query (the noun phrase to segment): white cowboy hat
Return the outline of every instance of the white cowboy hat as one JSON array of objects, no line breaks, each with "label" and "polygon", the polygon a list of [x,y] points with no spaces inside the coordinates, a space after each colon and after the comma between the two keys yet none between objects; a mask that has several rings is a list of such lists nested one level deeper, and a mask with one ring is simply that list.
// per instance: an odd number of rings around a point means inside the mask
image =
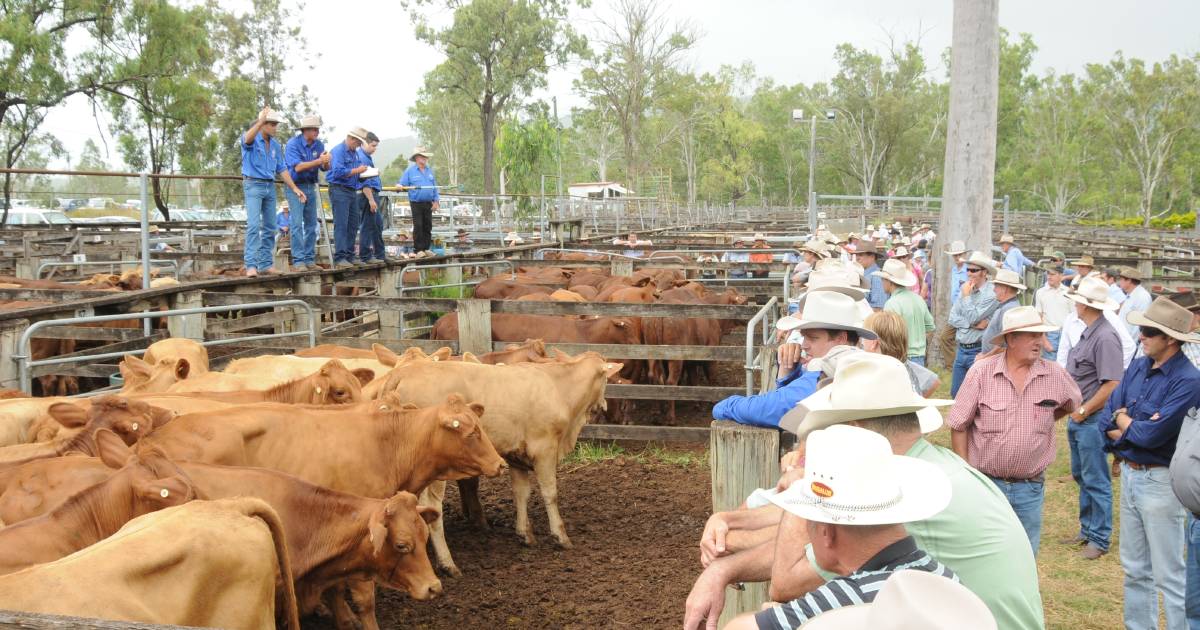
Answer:
[{"label": "white cowboy hat", "polygon": [[524,243],[523,237],[520,237],[518,233],[514,231],[509,231],[511,232],[507,233],[504,239],[505,242],[510,242],[514,244],[519,244]]},{"label": "white cowboy hat", "polygon": [[264,123],[275,123],[277,124],[283,122],[283,118],[280,114],[273,110],[270,110],[263,119]]},{"label": "white cowboy hat", "polygon": [[866,231],[873,231],[876,229],[875,228],[874,224],[868,224],[866,227]]},{"label": "white cowboy hat", "polygon": [[807,251],[816,255],[820,258],[825,258],[830,257],[831,253],[828,245],[823,241],[814,238],[804,243],[799,249],[802,251]]},{"label": "white cowboy hat", "polygon": [[752,240],[757,241],[766,241],[766,236],[762,233],[755,233],[752,238]]},{"label": "white cowboy hat", "polygon": [[362,127],[355,127],[347,132],[347,135],[356,139],[363,143],[367,142],[368,131]]},{"label": "white cowboy hat", "polygon": [[998,269],[995,276],[993,283],[1011,287],[1023,292],[1027,287],[1019,281],[1021,280],[1016,273],[1009,269]]},{"label": "white cowboy hat", "polygon": [[966,262],[968,265],[972,264],[986,269],[989,275],[995,275],[997,270],[995,263],[993,260],[978,251],[973,251]]},{"label": "white cowboy hat", "polygon": [[884,262],[883,270],[872,272],[872,275],[886,279],[900,286],[907,287],[915,286],[918,282],[916,276],[907,267],[902,261],[893,258]]},{"label": "white cowboy hat", "polygon": [[946,254],[954,256],[960,255],[966,253],[967,250],[964,242],[960,240],[956,240],[951,243],[949,248],[945,250]]},{"label": "white cowboy hat", "polygon": [[300,122],[299,129],[303,130],[309,128],[319,129],[322,124],[321,118],[315,114],[310,114],[303,117]]},{"label": "white cowboy hat", "polygon": [[[805,286],[807,291],[822,290],[836,291],[857,300],[863,300],[870,289],[861,286],[861,275],[844,266],[837,259],[827,259],[818,262],[817,266],[809,273]],[[825,262],[835,262],[840,264],[821,265]]]},{"label": "white cowboy hat", "polygon": [[863,326],[864,317],[854,298],[835,291],[817,291],[806,295],[805,304],[797,316],[791,315],[781,318],[776,325],[777,329],[785,331],[794,330],[822,329],[845,330],[857,333],[860,338],[876,339],[878,335]]},{"label": "white cowboy hat", "polygon": [[1008,310],[1003,314],[1001,331],[988,340],[989,344],[1003,346],[1005,335],[1016,332],[1051,332],[1059,329],[1052,325],[1045,324],[1039,312],[1033,306],[1018,306]]},{"label": "white cowboy hat", "polygon": [[991,612],[983,601],[969,589],[954,580],[926,571],[907,569],[893,573],[884,583],[871,603],[847,606],[824,612],[805,624],[805,630],[909,630],[917,628],[921,630],[996,630],[998,626]]},{"label": "white cowboy hat", "polygon": [[1183,342],[1200,342],[1200,334],[1189,333],[1193,319],[1193,314],[1186,308],[1176,303],[1166,296],[1159,296],[1146,311],[1132,311],[1127,314],[1126,319],[1129,324],[1157,329],[1171,337]]},{"label": "white cowboy hat", "polygon": [[1108,283],[1098,277],[1088,276],[1081,279],[1077,285],[1066,293],[1066,297],[1080,304],[1100,310],[1117,310],[1121,305],[1110,296]]},{"label": "white cowboy hat", "polygon": [[889,440],[882,435],[863,428],[845,425],[837,425],[808,434],[803,479],[796,481],[785,491],[768,495],[768,500],[789,512],[810,521],[856,526],[898,524],[928,519],[942,511],[950,502],[952,490],[948,476],[937,465],[912,457],[893,454]]},{"label": "white cowboy hat", "polygon": [[417,146],[410,155],[409,159],[410,161],[414,160],[416,156],[420,155],[428,158],[433,157],[433,153],[425,147],[421,146]]},{"label": "white cowboy hat", "polygon": [[923,433],[929,433],[942,427],[942,417],[935,407],[952,405],[954,400],[924,398],[913,391],[906,366],[892,357],[862,351],[839,361],[832,384],[820,389],[799,403],[781,419],[779,426],[802,437],[813,431],[847,421],[916,412]]},{"label": "white cowboy hat", "polygon": [[903,225],[898,221],[897,221],[893,223],[892,227],[896,229],[900,229]]},{"label": "white cowboy hat", "polygon": [[902,258],[911,255],[907,248],[902,245],[896,247],[894,251],[893,258]]}]

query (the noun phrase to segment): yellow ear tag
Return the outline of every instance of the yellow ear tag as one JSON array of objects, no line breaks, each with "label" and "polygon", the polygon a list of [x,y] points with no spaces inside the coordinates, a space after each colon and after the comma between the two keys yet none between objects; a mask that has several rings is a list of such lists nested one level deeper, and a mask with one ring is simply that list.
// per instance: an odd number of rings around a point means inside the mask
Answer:
[{"label": "yellow ear tag", "polygon": [[139,427],[139,423],[135,422],[133,423],[132,423],[131,427],[133,431],[138,431]]},{"label": "yellow ear tag", "polygon": [[164,488],[162,489],[161,489],[159,495],[163,498],[167,498],[169,495],[169,490],[165,488]]},{"label": "yellow ear tag", "polygon": [[315,387],[315,393],[319,395],[322,394],[322,389],[321,387],[317,387],[316,389]]},{"label": "yellow ear tag", "polygon": [[460,426],[460,421],[456,420],[454,420],[452,424],[453,427],[455,428],[459,428]]}]

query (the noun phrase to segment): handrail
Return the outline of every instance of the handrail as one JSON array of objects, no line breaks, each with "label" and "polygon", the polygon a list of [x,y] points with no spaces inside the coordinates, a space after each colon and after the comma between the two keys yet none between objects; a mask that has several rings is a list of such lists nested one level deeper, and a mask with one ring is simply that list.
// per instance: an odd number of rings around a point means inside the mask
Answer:
[{"label": "handrail", "polygon": [[[41,278],[43,272],[46,268],[53,267],[83,267],[88,266],[113,268],[118,265],[141,265],[141,260],[119,260],[117,261],[84,261],[80,262],[66,261],[54,261],[42,262],[38,267],[36,271],[36,277]],[[152,268],[156,266],[171,268],[177,280],[179,276],[179,265],[176,260],[151,260],[150,263]]]},{"label": "handrail", "polygon": [[228,312],[255,308],[300,307],[306,311],[309,330],[286,333],[274,333],[199,342],[204,346],[239,344],[260,340],[307,335],[310,347],[316,346],[318,321],[311,305],[300,299],[283,300],[223,306],[198,307],[173,310],[45,320],[35,322],[23,331],[17,345],[17,352],[12,358],[18,365],[20,389],[26,393],[32,393],[31,368],[43,365],[59,365],[99,359],[122,357],[129,355],[128,351],[35,360],[31,360],[30,342],[35,333],[45,328],[66,326],[87,323],[99,323],[126,320]]},{"label": "handrail", "polygon": [[755,343],[754,331],[759,322],[763,322],[762,340],[764,345],[769,343],[769,331],[774,326],[773,315],[777,314],[776,306],[779,298],[773,296],[746,324],[746,362],[745,366],[746,378],[746,396],[753,395],[753,373],[761,369],[757,364],[755,350],[759,345]]}]

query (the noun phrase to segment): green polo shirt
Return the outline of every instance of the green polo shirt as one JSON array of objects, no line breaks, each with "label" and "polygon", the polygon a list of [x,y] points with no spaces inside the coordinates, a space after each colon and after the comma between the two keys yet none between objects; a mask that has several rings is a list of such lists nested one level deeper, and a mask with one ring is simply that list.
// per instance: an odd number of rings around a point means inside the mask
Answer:
[{"label": "green polo shirt", "polygon": [[[1000,630],[1042,630],[1045,626],[1036,562],[1027,536],[1005,497],[989,479],[949,450],[919,439],[905,455],[937,465],[951,479],[952,500],[945,510],[926,520],[906,524],[906,529],[916,540],[918,547],[959,575],[962,583],[983,600],[993,614]],[[808,557],[810,564],[827,580],[840,577],[819,569],[809,544]]]},{"label": "green polo shirt", "polygon": [[884,310],[895,312],[904,319],[908,333],[908,348],[907,353],[909,357],[925,357],[926,351],[926,334],[934,330],[934,320],[923,299],[920,295],[908,289],[900,287],[891,295],[884,306]]}]

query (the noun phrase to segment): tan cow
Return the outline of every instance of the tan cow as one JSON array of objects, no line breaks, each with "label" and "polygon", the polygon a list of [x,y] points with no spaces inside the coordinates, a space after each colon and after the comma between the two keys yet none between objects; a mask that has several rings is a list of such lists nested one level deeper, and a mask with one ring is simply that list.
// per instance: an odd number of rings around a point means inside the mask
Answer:
[{"label": "tan cow", "polygon": [[142,359],[146,362],[153,365],[165,359],[174,361],[181,359],[186,360],[189,364],[191,374],[195,375],[204,373],[209,371],[209,356],[206,348],[195,340],[184,338],[169,338],[155,342],[148,347],[143,355]]},{"label": "tan cow", "polygon": [[373,350],[354,348],[333,344],[322,344],[309,348],[297,350],[293,356],[309,358],[366,359],[373,359],[377,357]]},{"label": "tan cow", "polygon": [[11,445],[29,443],[32,439],[31,425],[40,417],[54,404],[64,402],[68,403],[76,400],[69,397],[46,397],[44,398],[16,398],[0,400],[0,447],[5,447]]},{"label": "tan cow", "polygon": [[166,393],[215,392],[231,392],[251,390],[265,390],[285,383],[293,379],[249,374],[228,374],[221,372],[209,372],[201,375],[176,382],[166,389]]},{"label": "tan cow", "polygon": [[100,429],[111,429],[128,444],[133,444],[145,436],[156,426],[160,426],[170,420],[174,415],[172,411],[111,395],[90,400],[87,409],[77,404],[60,402],[52,404],[46,411],[67,430],[53,440],[46,442],[14,445],[0,448],[0,464],[10,465],[36,459],[54,457],[71,452],[80,452],[92,456],[98,454],[93,435]]},{"label": "tan cow", "polygon": [[[214,627],[242,630],[274,630],[276,626],[276,572],[291,576],[285,533],[274,510],[260,499],[246,497],[213,501],[193,501],[133,519],[111,537],[57,561],[0,577],[0,609],[172,625]],[[285,580],[283,615],[290,629],[300,630],[291,578]]]},{"label": "tan cow", "polygon": [[[172,415],[154,416],[160,410],[166,410],[178,414],[214,410],[227,407],[231,404],[191,397],[187,394],[135,394],[130,396],[120,395],[124,399],[143,403],[152,407],[148,412],[156,425],[169,421]],[[64,425],[62,412],[58,417],[48,412],[35,421],[30,429],[32,442],[38,443],[64,440],[78,433],[80,429]],[[70,401],[70,405],[85,411],[90,410],[92,403],[101,398],[75,398]]]},{"label": "tan cow", "polygon": [[[234,360],[222,373],[229,374],[260,376],[286,380],[292,380],[312,374],[327,363],[329,359],[317,357],[309,358],[286,355],[263,355],[255,357]],[[374,373],[372,378],[384,375],[391,368],[376,359],[341,359],[341,363],[350,370],[366,369]]]}]

